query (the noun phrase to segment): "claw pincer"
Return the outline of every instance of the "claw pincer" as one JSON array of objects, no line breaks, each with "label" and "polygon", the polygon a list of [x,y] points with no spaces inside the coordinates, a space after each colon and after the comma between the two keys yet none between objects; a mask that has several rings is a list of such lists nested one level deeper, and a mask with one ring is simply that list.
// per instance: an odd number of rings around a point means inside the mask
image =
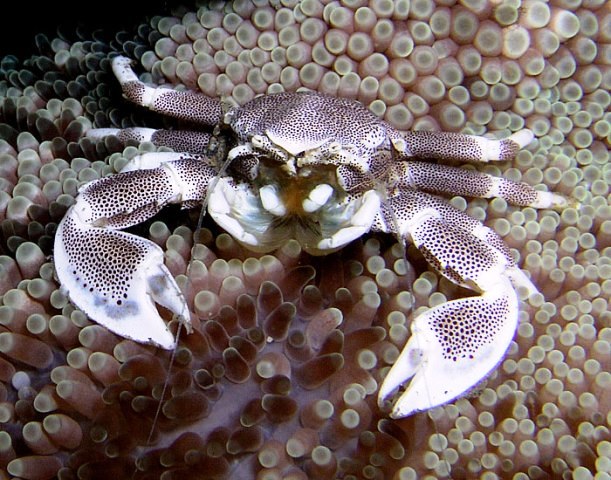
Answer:
[{"label": "claw pincer", "polygon": [[58,279],[71,300],[90,316],[117,334],[137,341],[151,343],[166,349],[174,347],[174,338],[159,315],[154,303],[162,305],[177,315],[189,330],[191,319],[184,297],[171,274],[163,264],[164,256],[162,249],[150,241],[120,230],[148,219],[169,203],[201,200],[206,191],[205,187],[215,172],[199,160],[181,160],[165,163],[155,168],[125,172],[88,183],[82,187],[74,205],[70,208],[58,227],[55,240],[54,255]]}]

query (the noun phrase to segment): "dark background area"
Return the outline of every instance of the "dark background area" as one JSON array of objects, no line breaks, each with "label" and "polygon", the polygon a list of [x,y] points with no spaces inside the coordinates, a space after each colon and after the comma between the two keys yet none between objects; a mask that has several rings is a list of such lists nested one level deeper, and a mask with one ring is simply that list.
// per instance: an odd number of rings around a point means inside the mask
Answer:
[{"label": "dark background area", "polygon": [[35,52],[34,37],[39,33],[45,33],[50,39],[56,37],[58,27],[67,32],[74,32],[79,25],[88,30],[104,29],[109,35],[117,31],[140,24],[145,18],[157,15],[168,15],[177,5],[186,5],[194,8],[195,1],[151,0],[144,2],[134,2],[129,0],[71,1],[49,1],[37,2],[13,0],[5,0],[0,7],[0,58],[10,54],[15,55],[21,59],[28,57]]}]

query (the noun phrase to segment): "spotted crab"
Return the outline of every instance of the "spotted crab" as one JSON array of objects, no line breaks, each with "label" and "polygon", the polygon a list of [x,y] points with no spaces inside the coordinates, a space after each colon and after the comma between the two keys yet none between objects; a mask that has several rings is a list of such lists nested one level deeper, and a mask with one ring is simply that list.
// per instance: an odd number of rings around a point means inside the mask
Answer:
[{"label": "spotted crab", "polygon": [[435,194],[461,195],[486,198],[500,197],[515,205],[549,209],[566,204],[561,196],[480,172],[428,162],[421,159],[449,159],[478,162],[510,160],[534,138],[529,130],[520,130],[501,140],[461,134],[423,131],[399,132],[356,101],[310,92],[264,94],[240,106],[225,108],[222,101],[194,92],[145,85],[132,70],[129,59],[117,55],[112,61],[112,69],[127,99],[150,110],[201,125],[216,126],[213,132],[137,128],[89,130],[88,136],[98,138],[114,134],[121,140],[149,141],[181,153],[145,153],[132,159],[120,173],[85,184],[58,227],[53,254],[58,278],[72,302],[94,320],[121,336],[171,350],[176,342],[156,308],[156,302],[177,315],[187,330],[191,330],[191,315],[183,294],[163,262],[163,251],[152,242],[121,230],[155,216],[166,204],[204,205],[213,220],[248,249],[261,252],[274,250],[291,238],[298,240],[305,251],[317,255],[337,250],[367,232],[386,232],[415,245],[434,269],[456,284],[473,289],[479,295],[448,301],[416,317],[411,324],[411,338],[380,386],[379,401],[381,406],[412,378],[392,406],[391,417],[401,417],[448,402],[472,388],[500,362],[516,331],[518,319],[518,287],[530,295],[538,290],[518,267],[500,236]]}]

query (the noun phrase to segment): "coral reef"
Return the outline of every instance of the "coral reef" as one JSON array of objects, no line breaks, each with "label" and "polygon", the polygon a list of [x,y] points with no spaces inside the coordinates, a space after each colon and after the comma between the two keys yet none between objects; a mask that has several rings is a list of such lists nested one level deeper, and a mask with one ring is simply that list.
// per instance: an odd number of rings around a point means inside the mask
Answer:
[{"label": "coral reef", "polygon": [[[209,2],[195,10],[177,9],[174,16],[154,18],[108,40],[94,33],[72,41],[36,36],[36,53],[23,61],[11,56],[0,59],[0,478],[46,479],[133,478],[380,478],[607,478],[610,470],[609,411],[611,389],[609,307],[611,289],[609,177],[611,58],[611,9],[605,0],[508,2],[431,0],[261,1]],[[535,132],[536,141],[510,164],[489,165],[482,170],[571,196],[576,204],[560,212],[511,207],[501,200],[451,198],[451,202],[499,232],[542,293],[522,302],[520,327],[503,363],[472,396],[403,420],[391,421],[375,405],[378,384],[406,341],[411,315],[464,293],[429,271],[411,247],[404,262],[402,247],[389,237],[370,236],[333,255],[310,258],[292,241],[272,255],[254,256],[210,224],[196,232],[199,212],[172,210],[135,229],[165,248],[166,264],[186,291],[199,322],[193,335],[183,335],[175,356],[122,339],[91,322],[59,291],[50,260],[53,231],[83,182],[115,172],[136,152],[156,148],[149,144],[124,147],[112,139],[95,144],[82,136],[92,126],[160,125],[161,120],[124,102],[109,70],[108,56],[117,51],[137,59],[145,71],[142,80],[193,89],[241,103],[260,93],[307,88],[357,99],[398,128],[504,134],[526,126]]]}]

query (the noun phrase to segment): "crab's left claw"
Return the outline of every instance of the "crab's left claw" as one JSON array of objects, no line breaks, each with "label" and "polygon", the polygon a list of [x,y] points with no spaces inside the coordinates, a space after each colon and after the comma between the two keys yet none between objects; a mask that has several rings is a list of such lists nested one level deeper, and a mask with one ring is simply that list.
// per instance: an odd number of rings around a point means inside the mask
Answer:
[{"label": "crab's left claw", "polygon": [[517,295],[508,278],[501,276],[495,284],[490,286],[483,295],[450,301],[435,307],[416,318],[411,328],[412,335],[404,349],[384,380],[379,392],[379,403],[381,408],[394,391],[413,377],[408,387],[398,398],[394,404],[390,415],[394,418],[399,418],[449,402],[468,391],[485,377],[502,359],[513,337],[517,324],[518,314]]},{"label": "crab's left claw", "polygon": [[[440,200],[421,193],[407,190],[389,202],[396,215],[395,231],[409,238],[432,266],[452,282],[472,289],[481,295],[453,300],[436,306],[415,318],[411,327],[412,335],[397,361],[386,376],[379,392],[379,402],[381,407],[398,387],[412,380],[394,404],[391,417],[402,417],[449,402],[473,388],[497,366],[508,348],[517,328],[519,309],[517,287],[530,296],[537,291],[528,277],[518,268],[500,238],[491,230]],[[411,210],[405,205],[415,205]]]}]

